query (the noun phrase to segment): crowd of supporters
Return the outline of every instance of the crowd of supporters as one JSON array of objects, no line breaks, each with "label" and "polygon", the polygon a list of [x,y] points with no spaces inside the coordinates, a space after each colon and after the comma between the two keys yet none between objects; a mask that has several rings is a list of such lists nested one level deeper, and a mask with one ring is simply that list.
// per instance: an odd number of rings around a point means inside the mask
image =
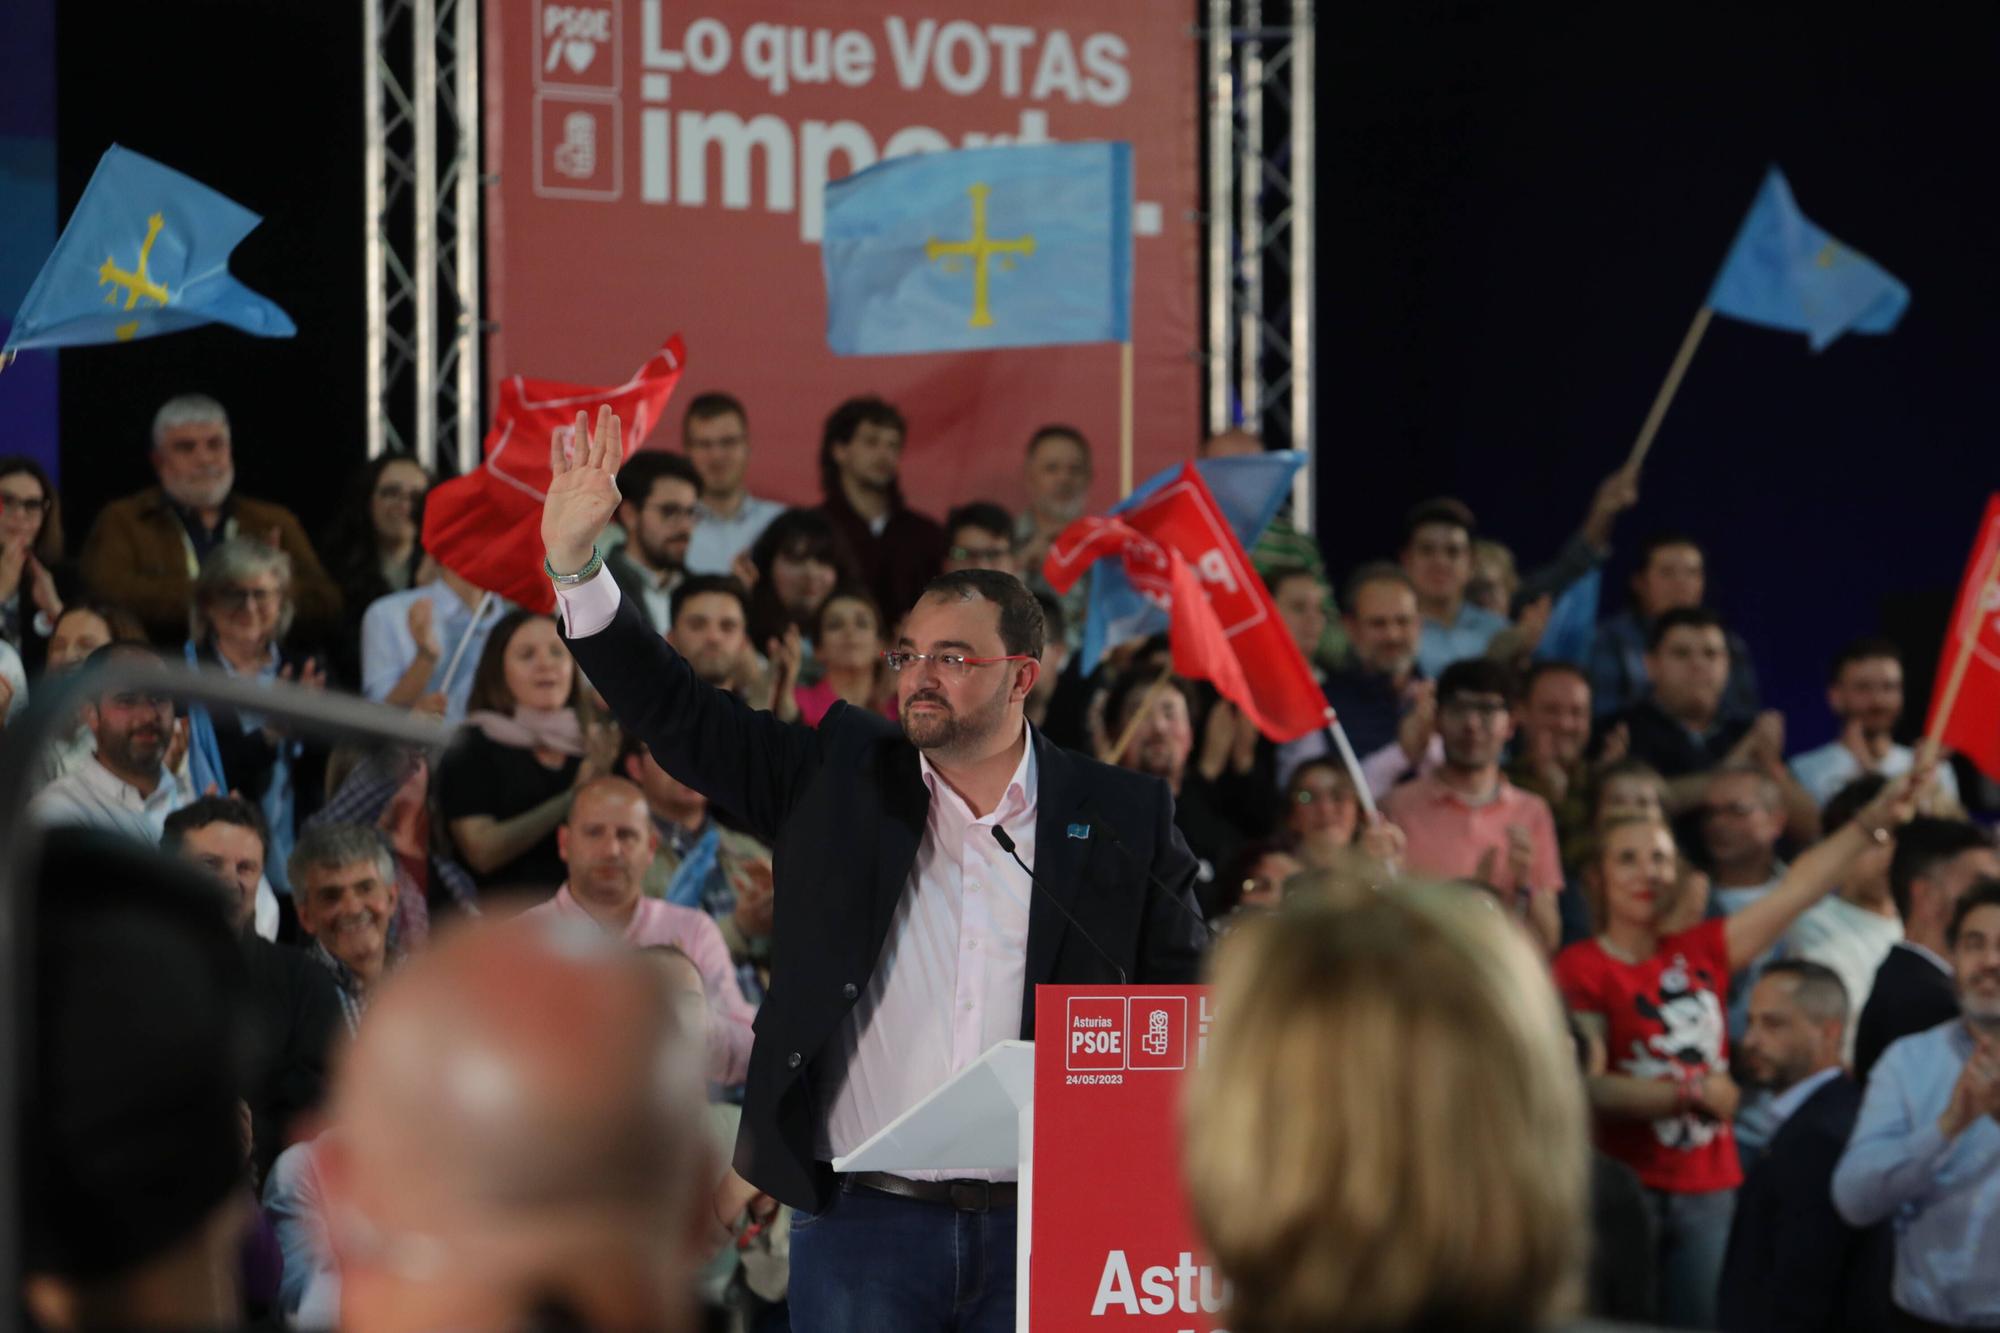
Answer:
[{"label": "crowd of supporters", "polygon": [[[980,567],[1016,574],[1037,593],[1050,634],[1028,718],[1058,744],[1164,780],[1199,872],[1194,894],[1207,918],[1270,956],[1222,978],[1248,1011],[1270,969],[1332,967],[1350,950],[1385,990],[1437,988],[1440,1015],[1512,997],[1541,1019],[1535,985],[1562,999],[1592,1131],[1587,1308],[1608,1317],[1741,1330],[2000,1326],[2000,856],[1961,798],[1979,778],[1904,745],[1902,652],[1892,641],[1859,637],[1830,664],[1826,697],[1840,734],[1811,751],[1787,746],[1785,717],[1764,708],[1746,641],[1707,607],[1703,547],[1684,532],[1646,539],[1623,607],[1573,646],[1548,641],[1553,603],[1606,560],[1638,482],[1624,470],[1606,477],[1574,533],[1511,534],[1559,555],[1525,572],[1454,497],[1412,508],[1399,547],[1333,583],[1317,544],[1280,517],[1250,554],[1341,726],[1274,745],[1206,683],[1175,677],[1164,635],[1082,658],[1087,584],[1057,597],[1039,572],[1050,541],[1083,511],[1094,473],[1091,442],[1058,424],[1026,440],[1019,491],[930,516],[897,483],[909,427],[891,403],[857,397],[828,415],[819,453],[821,504],[793,509],[746,490],[753,435],[746,405],[711,392],[687,404],[678,448],[637,452],[623,466],[610,578],[704,681],[808,728],[840,706],[896,715],[896,682],[884,662],[903,615],[937,573]],[[443,719],[454,736],[440,755],[325,747],[262,716],[117,688],[88,697],[59,743],[34,756],[36,820],[120,832],[159,846],[227,888],[257,1024],[244,1114],[242,1272],[247,1315],[330,1327],[344,1298],[320,1191],[341,1113],[327,1102],[329,1054],[364,1030],[375,992],[454,917],[562,918],[660,956],[700,1028],[719,1164],[733,1133],[758,1005],[771,982],[772,851],[621,733],[547,615],[490,597],[422,550],[422,510],[433,476],[407,456],[373,459],[316,542],[286,506],[237,493],[225,406],[188,394],[157,410],[149,455],[158,483],[79,522],[32,460],[0,458],[0,700],[12,718],[44,684],[94,658],[166,656],[242,678],[337,690]],[[1449,948],[1417,975],[1338,940],[1383,924],[1325,911],[1289,942],[1255,923],[1337,883],[1385,886],[1404,876],[1459,884],[1511,924],[1499,981],[1440,977],[1468,965]],[[714,1193],[726,1243],[699,1278],[707,1305],[738,1328],[784,1327],[787,1214],[725,1178]],[[1190,1162],[1198,1209],[1222,1260],[1264,1289],[1307,1279],[1263,1258],[1268,1228],[1223,1196],[1247,1168],[1196,1148]],[[1420,1326],[1435,1311],[1365,1293],[1359,1270],[1339,1297],[1382,1328]],[[1229,1139],[1279,1141],[1205,1093],[1190,1121]],[[1269,1295],[1266,1327],[1326,1327],[1316,1306]],[[1586,1119],[1534,1103],[1530,1138],[1586,1134]],[[1262,449],[1240,430],[1201,443],[1204,459]],[[1338,1215],[1313,1235],[1332,1252],[1359,1244]],[[1518,1313],[1537,1321],[1559,1308],[1536,1294]],[[1534,962],[1529,991],[1512,981],[1515,953]]]}]

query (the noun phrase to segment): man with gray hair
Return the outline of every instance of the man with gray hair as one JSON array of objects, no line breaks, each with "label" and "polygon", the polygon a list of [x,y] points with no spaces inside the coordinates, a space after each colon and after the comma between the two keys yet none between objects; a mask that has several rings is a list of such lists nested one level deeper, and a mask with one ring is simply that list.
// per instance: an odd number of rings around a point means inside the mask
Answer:
[{"label": "man with gray hair", "polygon": [[134,610],[156,642],[176,647],[185,635],[190,593],[202,561],[215,546],[235,535],[254,537],[281,549],[291,558],[298,615],[307,625],[326,628],[337,620],[341,596],[320,563],[297,518],[286,507],[236,494],[230,424],[222,404],[202,394],[183,394],[167,401],[154,416],[150,457],[159,484],[106,505],[93,525],[80,556],[81,573],[91,597]]},{"label": "man with gray hair", "polygon": [[374,990],[391,962],[389,927],[395,911],[398,886],[393,855],[377,829],[361,824],[329,823],[305,831],[290,855],[289,872],[300,929],[313,941],[307,953],[330,973],[336,984],[348,1033],[353,1034]]}]

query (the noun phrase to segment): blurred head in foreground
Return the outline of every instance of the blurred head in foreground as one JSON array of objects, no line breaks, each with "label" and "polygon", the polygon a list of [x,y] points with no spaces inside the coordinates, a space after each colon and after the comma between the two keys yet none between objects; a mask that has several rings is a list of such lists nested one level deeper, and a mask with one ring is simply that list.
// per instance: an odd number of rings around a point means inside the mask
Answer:
[{"label": "blurred head in foreground", "polygon": [[237,1249],[246,1217],[243,1187],[248,1158],[238,1106],[245,1038],[246,981],[224,894],[206,876],[143,845],[82,828],[50,831],[36,878],[32,1014],[19,1081],[24,1113],[20,1143],[23,1300],[36,1325],[53,1329],[225,1328],[237,1319]]},{"label": "blurred head in foreground", "polygon": [[1204,1061],[1190,1080],[1185,1107],[1184,1168],[1199,1229],[1233,1291],[1228,1323],[1238,1333],[1528,1329],[1573,1308],[1587,1245],[1587,1143],[1583,1094],[1556,994],[1522,935],[1489,900],[1459,887],[1411,885],[1380,891],[1352,887],[1287,898],[1279,910],[1246,923],[1219,946],[1213,974],[1215,1020]]},{"label": "blurred head in foreground", "polygon": [[340,1070],[324,1167],[332,1239],[342,1274],[342,1327],[367,1333],[406,1329],[550,1327],[670,1330],[692,1327],[692,1280],[706,1217],[710,1166],[700,1043],[675,1018],[660,968],[597,932],[516,923],[461,932],[386,980]]}]

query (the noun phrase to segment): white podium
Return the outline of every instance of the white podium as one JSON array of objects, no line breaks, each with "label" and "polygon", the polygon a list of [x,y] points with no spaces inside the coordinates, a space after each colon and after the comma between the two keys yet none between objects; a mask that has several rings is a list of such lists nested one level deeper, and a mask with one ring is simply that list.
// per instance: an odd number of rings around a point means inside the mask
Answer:
[{"label": "white podium", "polygon": [[1032,1200],[1034,1043],[1011,1039],[996,1044],[974,1062],[848,1154],[833,1159],[836,1173],[930,1170],[953,1172],[1012,1169],[1018,1172],[1017,1211],[1016,1333],[1027,1331]]}]

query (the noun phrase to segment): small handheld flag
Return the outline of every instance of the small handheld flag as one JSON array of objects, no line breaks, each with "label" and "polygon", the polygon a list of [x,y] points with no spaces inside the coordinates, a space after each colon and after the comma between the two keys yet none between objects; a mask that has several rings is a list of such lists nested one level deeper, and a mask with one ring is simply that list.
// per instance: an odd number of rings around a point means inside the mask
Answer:
[{"label": "small handheld flag", "polygon": [[1926,733],[1929,743],[1963,752],[1984,775],[2000,781],[2000,614],[2000,592],[2000,492],[1988,499],[1961,582],[1946,637],[1940,652]]},{"label": "small handheld flag", "polygon": [[1818,352],[1847,331],[1879,335],[1893,331],[1910,302],[1909,289],[1871,260],[1839,242],[1802,214],[1781,171],[1772,165],[1737,234],[1706,302],[1717,312],[1740,320],[1808,335],[1811,350]]},{"label": "small handheld flag", "polygon": [[14,319],[5,350],[122,342],[219,322],[264,337],[293,337],[297,328],[282,309],[230,276],[227,262],[235,246],[263,220],[221,194],[138,153],[114,145],[102,156],[77,206]]},{"label": "small handheld flag", "polygon": [[829,347],[839,355],[900,354],[1129,340],[1132,276],[1132,170],[1129,144],[1102,142],[962,149],[898,157],[827,186],[822,253],[827,292]]}]

